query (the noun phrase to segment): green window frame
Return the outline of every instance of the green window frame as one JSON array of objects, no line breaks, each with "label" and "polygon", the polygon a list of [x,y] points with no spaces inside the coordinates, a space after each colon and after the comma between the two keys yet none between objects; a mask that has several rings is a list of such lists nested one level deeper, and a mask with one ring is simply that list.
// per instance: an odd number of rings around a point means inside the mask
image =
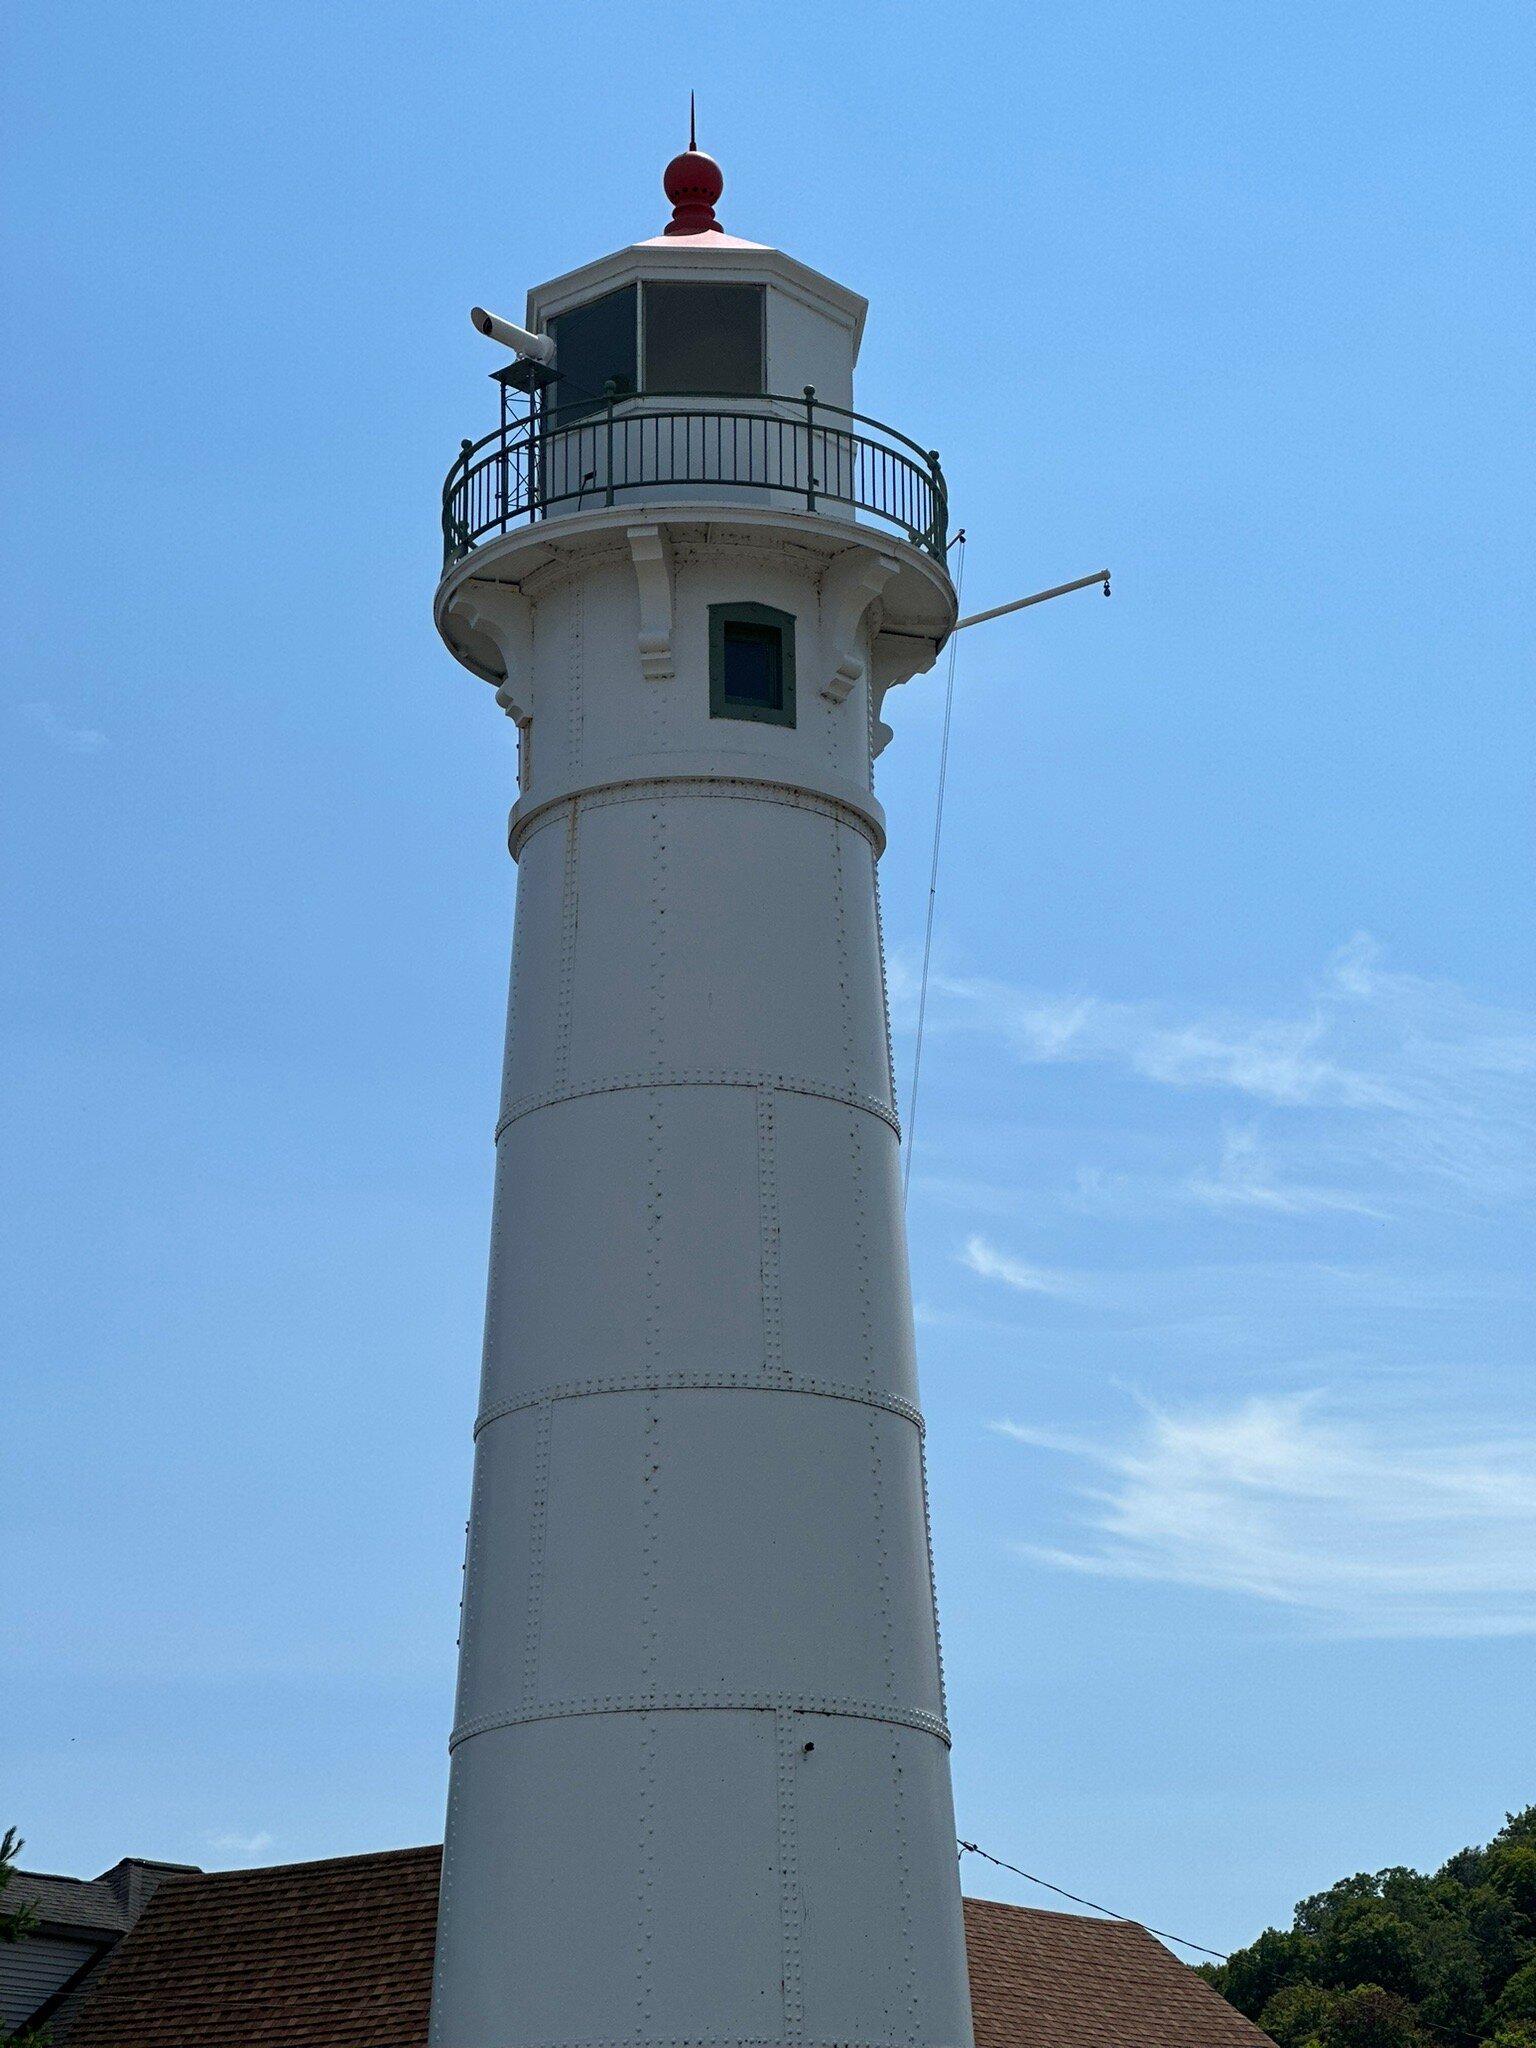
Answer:
[{"label": "green window frame", "polygon": [[[709,608],[710,716],[795,727],[796,720],[795,697],[795,615],[758,603],[713,604]],[[746,694],[731,689],[734,650],[738,649],[761,674],[766,667],[769,687]]]}]

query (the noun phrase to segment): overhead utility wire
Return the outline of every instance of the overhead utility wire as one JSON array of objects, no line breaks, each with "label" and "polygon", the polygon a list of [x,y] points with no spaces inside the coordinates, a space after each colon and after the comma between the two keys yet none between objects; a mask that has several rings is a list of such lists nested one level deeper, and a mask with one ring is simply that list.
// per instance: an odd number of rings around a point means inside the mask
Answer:
[{"label": "overhead utility wire", "polygon": [[1117,1921],[1143,1926],[1148,1932],[1221,1961],[1229,1960],[1228,1955],[1132,1918],[1065,1890],[981,1849],[976,1843],[961,1840],[957,1843],[961,1853],[971,1853],[1034,1884]]},{"label": "overhead utility wire", "polygon": [[[971,1853],[1030,1882],[1081,1905],[1088,1906],[1112,1919],[1144,1927],[1149,1932],[1222,1961],[1231,1960],[1227,1953],[1214,1950],[1117,1913],[1042,1879],[990,1854],[974,1843],[959,1841],[957,1845],[961,1853]],[[1419,2014],[1418,2024],[1446,2041],[1453,2038],[1475,2044],[1480,2037],[1466,2030],[1428,2021]]]},{"label": "overhead utility wire", "polygon": [[[909,1192],[915,1138],[918,1091],[924,1035],[937,880],[938,876],[958,644],[957,631],[951,632],[935,816],[920,987],[919,1007],[911,1088],[908,1100],[905,1159],[903,1181],[904,1206]],[[963,588],[966,554],[966,536],[963,528],[956,537],[961,552],[956,587],[957,612]]]}]

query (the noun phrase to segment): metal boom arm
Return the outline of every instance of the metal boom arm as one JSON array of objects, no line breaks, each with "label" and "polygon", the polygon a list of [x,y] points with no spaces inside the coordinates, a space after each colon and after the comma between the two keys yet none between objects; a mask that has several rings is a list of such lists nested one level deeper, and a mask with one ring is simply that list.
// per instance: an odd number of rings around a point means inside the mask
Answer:
[{"label": "metal boom arm", "polygon": [[960,619],[953,630],[958,631],[1096,584],[1101,584],[1106,597],[1110,596],[1110,573],[1107,569]]}]

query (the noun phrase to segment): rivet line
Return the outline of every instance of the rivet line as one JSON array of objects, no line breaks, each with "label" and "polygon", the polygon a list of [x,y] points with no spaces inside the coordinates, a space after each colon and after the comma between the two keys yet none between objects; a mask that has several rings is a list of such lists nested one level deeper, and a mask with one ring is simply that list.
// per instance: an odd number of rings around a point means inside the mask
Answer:
[{"label": "rivet line", "polygon": [[804,2003],[795,1793],[796,1771],[799,1759],[796,1718],[792,1711],[781,1709],[775,1714],[777,1837],[778,1843],[783,2028],[786,2048],[796,2048],[803,2035]]},{"label": "rivet line", "polygon": [[852,803],[800,786],[733,776],[702,776],[683,774],[616,779],[554,794],[509,822],[509,849],[516,860],[530,837],[550,823],[567,803],[593,809],[614,804],[654,801],[659,792],[680,800],[754,802],[803,811],[838,820],[857,830],[877,852],[884,841],[874,819]]},{"label": "rivet line", "polygon": [[760,1086],[756,1092],[756,1108],[760,1238],[759,1257],[762,1308],[764,1372],[774,1381],[781,1379],[784,1367],[781,1286],[781,1235],[778,1195],[774,1093],[771,1086]]},{"label": "rivet line", "polygon": [[579,894],[578,859],[578,813],[574,803],[569,806],[562,881],[559,975],[555,1061],[556,1086],[563,1088],[567,1080],[571,1031]]},{"label": "rivet line", "polygon": [[[607,2040],[594,2042],[590,2040],[509,2044],[509,2048],[783,2048],[780,2036],[745,2037],[733,2036],[702,2036],[660,2040],[649,2035],[628,2041]],[[796,2048],[911,2048],[910,2042],[904,2037],[900,2040],[863,2041],[859,2042],[827,2039],[802,2040]]]},{"label": "rivet line", "polygon": [[[653,1383],[645,1390],[646,1412],[641,1454],[641,1672],[646,1697],[654,1695],[659,1664],[660,1403]],[[657,1795],[656,1724],[649,1712],[642,1712],[640,1721],[639,1880],[640,1927],[637,1957],[637,2022],[643,2033],[653,2025],[655,1926],[655,1838]],[[643,1338],[648,1367],[645,1377],[652,1382],[658,1377],[661,1348],[661,1270],[663,1254],[662,1096],[652,1091],[647,1104],[646,1264]],[[663,1042],[667,878],[665,809],[659,802],[651,803],[651,939],[647,1018],[647,1057],[658,1064]]]},{"label": "rivet line", "polygon": [[533,1112],[591,1096],[614,1092],[688,1086],[722,1086],[776,1089],[788,1093],[807,1095],[863,1111],[885,1122],[900,1137],[900,1127],[893,1109],[876,1097],[832,1083],[805,1077],[743,1069],[699,1068],[657,1069],[597,1077],[574,1085],[561,1084],[546,1090],[513,1098],[505,1107],[494,1133],[498,1142],[512,1124]]},{"label": "rivet line", "polygon": [[523,1671],[523,1700],[525,1707],[532,1707],[538,1698],[538,1666],[544,1600],[551,1436],[553,1403],[547,1399],[539,1405],[535,1442],[534,1470],[529,1522],[530,1558],[528,1580],[528,1601],[525,1628]]},{"label": "rivet line", "polygon": [[871,857],[873,896],[888,1084],[888,1098],[894,1115],[899,1118],[899,1104],[897,1099],[889,988],[883,927],[883,912],[878,858],[872,850]]},{"label": "rivet line", "polygon": [[598,1376],[546,1385],[487,1407],[478,1417],[473,1429],[476,1436],[495,1422],[543,1404],[598,1395],[718,1390],[799,1394],[859,1404],[893,1414],[911,1423],[921,1434],[925,1427],[920,1409],[902,1398],[865,1386],[825,1381],[782,1373],[770,1377],[759,1371],[733,1372],[705,1369],[667,1373],[645,1373]]},{"label": "rivet line", "polygon": [[473,1737],[502,1729],[563,1719],[622,1714],[649,1716],[666,1713],[717,1712],[749,1712],[810,1714],[880,1723],[895,1728],[909,1728],[949,1744],[950,1736],[946,1720],[925,1710],[848,1697],[798,1697],[785,1694],[699,1691],[678,1693],[641,1692],[541,1702],[533,1706],[488,1711],[456,1724],[449,1739],[450,1750]]}]

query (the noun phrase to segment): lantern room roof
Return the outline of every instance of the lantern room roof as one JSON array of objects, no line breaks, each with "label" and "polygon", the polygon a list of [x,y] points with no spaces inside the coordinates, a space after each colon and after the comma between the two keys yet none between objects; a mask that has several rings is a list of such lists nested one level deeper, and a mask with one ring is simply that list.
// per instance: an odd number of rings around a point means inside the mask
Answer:
[{"label": "lantern room roof", "polygon": [[542,332],[551,318],[611,290],[645,279],[707,279],[711,281],[763,283],[809,306],[849,331],[852,361],[856,361],[869,303],[863,297],[780,250],[716,230],[681,236],[659,235],[612,252],[529,290],[526,318],[529,329]]}]

